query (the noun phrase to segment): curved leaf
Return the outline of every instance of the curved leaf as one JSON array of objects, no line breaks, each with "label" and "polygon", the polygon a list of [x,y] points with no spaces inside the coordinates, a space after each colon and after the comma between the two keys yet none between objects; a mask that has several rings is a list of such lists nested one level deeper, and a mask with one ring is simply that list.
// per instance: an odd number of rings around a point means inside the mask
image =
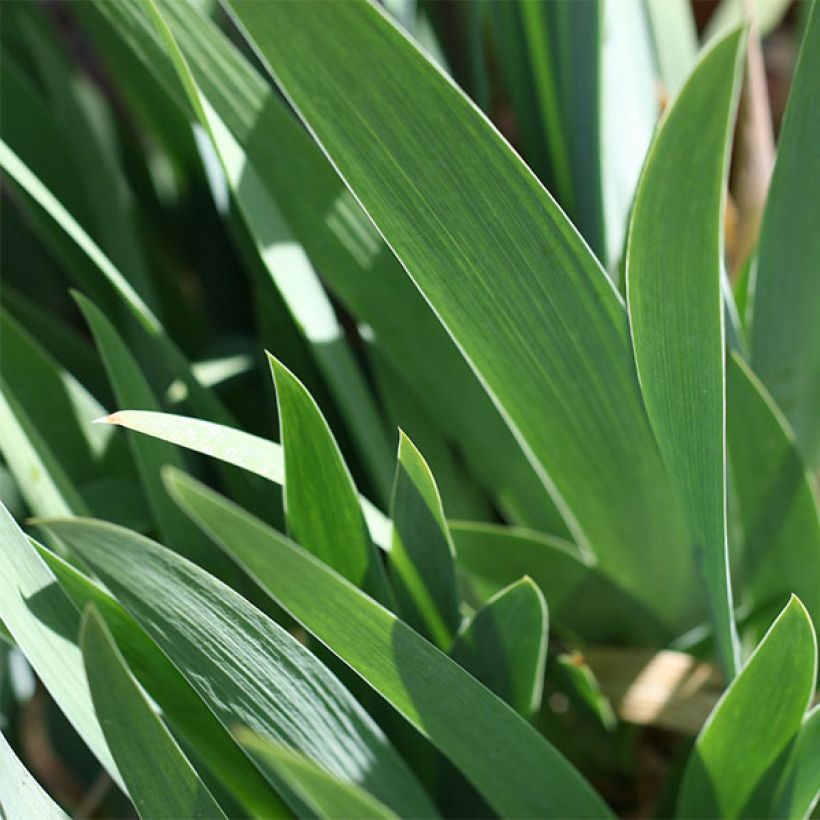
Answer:
[{"label": "curved leaf", "polygon": [[24,817],[34,820],[68,820],[68,815],[56,804],[24,766],[16,755],[6,739],[4,734],[0,731],[0,815],[7,818]]}]

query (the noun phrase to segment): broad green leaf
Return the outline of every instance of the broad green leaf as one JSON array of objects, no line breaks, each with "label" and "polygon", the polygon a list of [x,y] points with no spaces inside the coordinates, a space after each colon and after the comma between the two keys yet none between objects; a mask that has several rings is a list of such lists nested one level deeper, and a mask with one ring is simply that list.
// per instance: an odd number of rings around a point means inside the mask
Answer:
[{"label": "broad green leaf", "polygon": [[68,816],[52,799],[25,767],[7,741],[4,734],[0,731],[0,814],[5,818],[25,817],[31,820],[68,820]]},{"label": "broad green leaf", "polygon": [[380,600],[389,602],[391,593],[381,560],[370,538],[352,478],[332,433],[314,400],[294,375],[270,355],[269,360],[275,383],[285,467],[284,497],[285,513],[289,532],[304,547],[355,584],[374,594]]},{"label": "broad green leaf", "polygon": [[92,605],[103,616],[130,668],[148,693],[161,709],[164,718],[188,747],[196,750],[199,758],[228,790],[233,798],[253,816],[284,817],[289,814],[270,785],[183,676],[128,612],[102,588],[77,569],[41,545],[32,542],[55,576],[61,587],[80,612]]},{"label": "broad green leaf", "polygon": [[735,492],[744,533],[743,562],[744,588],[748,590],[752,607],[771,606],[780,609],[791,593],[799,596],[812,618],[816,630],[820,628],[820,514],[816,489],[811,476],[804,467],[788,424],[764,387],[741,358],[732,353],[728,362],[727,379],[727,433]]},{"label": "broad green leaf", "polygon": [[[594,552],[622,583],[672,622],[689,619],[695,580],[678,499],[674,496],[641,402],[623,304],[604,272],[559,208],[510,148],[473,106],[374,6],[365,3],[274,5],[229,0],[227,4],[267,65],[469,361],[549,486],[579,546]],[[412,117],[408,117],[407,99],[412,99]]]},{"label": "broad green leaf", "polygon": [[538,585],[545,596],[553,627],[599,643],[641,642],[653,645],[662,645],[671,637],[650,611],[605,576],[595,562],[580,555],[571,544],[536,532],[490,524],[457,521],[450,523],[449,528],[456,547],[457,562],[460,570],[466,570],[471,583],[477,581],[491,596],[526,575]]},{"label": "broad green leaf", "polygon": [[[279,444],[235,429],[211,422],[172,414],[133,410],[124,410],[106,417],[106,421],[204,454],[236,466],[281,485],[285,478],[284,460],[282,448]],[[366,499],[360,496],[359,501],[373,541],[387,551],[390,547],[390,520]]]},{"label": "broad green leaf", "polygon": [[95,715],[83,667],[81,653],[75,642],[80,623],[80,614],[60,587],[55,577],[4,507],[0,507],[0,617],[39,678],[70,723],[116,782],[122,786],[122,781]]},{"label": "broad green leaf", "polygon": [[[453,762],[498,812],[504,816],[587,817],[608,816],[606,806],[576,771],[514,711],[441,652],[370,597],[285,537],[189,477],[168,471],[164,478],[182,505],[248,571],[267,592],[370,685]],[[487,748],[487,737],[493,737],[492,749]]]},{"label": "broad green leaf", "polygon": [[87,513],[87,506],[39,432],[14,396],[8,384],[0,378],[0,449],[26,503],[36,515],[63,515]]},{"label": "broad green leaf", "polygon": [[113,755],[122,771],[135,807],[142,818],[225,818],[224,814],[160,718],[154,711],[130,671],[109,630],[96,610],[91,606],[83,616],[80,640],[87,678],[95,710]]},{"label": "broad green leaf", "polygon": [[402,618],[444,650],[448,649],[461,622],[454,564],[454,551],[434,477],[423,457],[401,430],[391,509],[393,528],[392,547],[389,554],[388,567]]},{"label": "broad green leaf", "polygon": [[521,714],[527,717],[539,709],[542,695],[548,631],[547,607],[542,592],[530,579],[525,577],[497,593],[482,606],[460,632],[449,653],[450,657],[479,680]]},{"label": "broad green leaf", "polygon": [[275,743],[254,733],[239,729],[236,734],[243,746],[265,765],[269,767],[320,817],[344,819],[360,817],[389,819],[396,817],[395,813],[361,789],[329,774],[307,758],[294,752],[283,745]]},{"label": "broad green leaf", "polygon": [[221,164],[227,183],[253,238],[258,254],[297,324],[302,330],[320,369],[330,384],[358,444],[375,485],[385,496],[390,480],[390,443],[367,386],[348,346],[331,304],[307,256],[295,240],[280,211],[247,159],[243,150],[206,98],[202,94],[165,16],[171,19],[171,4],[146,0],[145,7],[164,43],[195,116],[208,135]]},{"label": "broad green leaf", "polygon": [[[315,144],[279,98],[213,23],[186,3],[174,3],[162,8],[202,93],[244,150],[248,163],[282,211],[299,242],[339,298],[356,317],[370,327],[396,367],[400,369],[447,435],[461,445],[463,456],[508,515],[526,525],[563,535],[567,531],[541,480],[484,389],[449,336]],[[188,109],[154,28],[140,3],[99,3],[82,7],[98,12],[183,109]]]},{"label": "broad green leaf", "polygon": [[698,738],[686,766],[678,800],[678,813],[685,817],[738,817],[746,801],[760,780],[799,730],[804,714],[814,692],[817,668],[817,642],[808,613],[797,598],[792,597],[737,677],[718,702]]},{"label": "broad green leaf", "polygon": [[[736,668],[736,646],[727,560],[725,490],[725,398],[723,301],[721,296],[722,216],[730,132],[738,89],[742,34],[738,31],[723,39],[703,58],[668,113],[649,153],[638,189],[631,224],[627,260],[627,294],[636,365],[648,416],[662,453],[688,517],[690,546],[705,585],[715,630],[718,653],[726,674],[731,678]],[[702,110],[713,112],[704,124]]]},{"label": "broad green leaf", "polygon": [[[137,469],[160,534],[169,546],[194,561],[225,577],[229,577],[230,569],[217,550],[205,541],[168,496],[160,481],[160,469],[167,464],[183,468],[183,458],[176,448],[165,442],[130,434],[130,442]],[[159,405],[139,365],[111,322],[92,302],[81,295],[76,293],[75,298],[89,326],[106,369],[119,405],[151,411],[159,411]]]},{"label": "broad green leaf", "polygon": [[777,157],[759,237],[757,261],[750,290],[753,295],[750,334],[751,365],[793,427],[807,466],[815,468],[820,462],[820,323],[817,319],[817,306],[820,302],[820,280],[816,265],[820,255],[820,203],[814,182],[820,175],[820,154],[817,150],[820,133],[816,112],[817,77],[820,72],[820,9],[815,1],[810,12],[778,143]]},{"label": "broad green leaf", "polygon": [[644,0],[648,19],[652,31],[660,77],[664,87],[665,94],[669,97],[676,95],[684,83],[696,61],[698,48],[697,32],[690,0]]},{"label": "broad green leaf", "polygon": [[121,604],[135,618],[229,730],[238,724],[294,748],[339,778],[361,786],[398,813],[413,816],[429,816],[433,809],[409,770],[370,717],[341,684],[303,645],[243,598],[200,568],[148,539],[119,527],[86,519],[51,520],[42,523],[95,571]]}]

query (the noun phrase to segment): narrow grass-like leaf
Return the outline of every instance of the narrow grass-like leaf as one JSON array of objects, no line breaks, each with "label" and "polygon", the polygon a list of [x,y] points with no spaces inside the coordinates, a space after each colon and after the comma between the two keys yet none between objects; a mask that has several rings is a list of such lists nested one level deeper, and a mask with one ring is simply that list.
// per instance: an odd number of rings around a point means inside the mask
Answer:
[{"label": "narrow grass-like leaf", "polygon": [[403,620],[428,637],[441,648],[448,649],[461,622],[454,564],[454,551],[435,481],[423,456],[401,431],[391,510],[393,537],[388,566]]},{"label": "narrow grass-like leaf", "polygon": [[348,818],[377,818],[384,820],[398,816],[362,789],[330,775],[307,758],[294,752],[287,747],[248,731],[239,729],[236,734],[243,746],[265,765],[269,766],[319,817],[341,820]]},{"label": "narrow grass-like leaf", "polygon": [[113,755],[123,774],[136,809],[142,818],[225,818],[224,814],[160,718],[154,711],[132,675],[109,630],[96,610],[91,606],[83,616],[80,640],[86,672],[95,710]]},{"label": "narrow grass-like leaf", "polygon": [[714,709],[697,740],[686,767],[679,796],[678,813],[685,817],[738,817],[746,801],[760,780],[798,731],[815,687],[817,667],[817,643],[810,618],[799,600],[793,597]]},{"label": "narrow grass-like leaf", "polygon": [[[572,766],[507,705],[395,616],[293,542],[189,477],[168,471],[164,477],[185,510],[228,550],[267,592],[364,679],[453,762],[498,812],[505,816],[594,817],[609,815],[605,805]],[[488,737],[494,738],[490,749],[486,742]]]},{"label": "narrow grass-like leaf", "polygon": [[120,527],[86,519],[50,520],[43,525],[93,568],[122,605],[136,619],[229,730],[238,724],[299,750],[334,775],[362,787],[399,813],[422,817],[433,813],[425,794],[376,724],[341,684],[303,645],[235,592],[194,565],[152,541]]},{"label": "narrow grass-like leaf", "polygon": [[[176,448],[166,442],[129,434],[132,450],[144,489],[160,533],[169,546],[199,564],[218,574],[230,573],[230,568],[216,550],[204,540],[168,496],[160,481],[160,470],[166,463],[181,468],[185,465]],[[111,322],[92,302],[78,293],[75,298],[90,328],[103,361],[119,405],[151,411],[159,411],[159,405],[140,367]]]},{"label": "narrow grass-like leaf", "polygon": [[66,594],[80,612],[91,605],[100,612],[131,669],[145,689],[161,709],[164,718],[179,737],[183,738],[188,747],[196,750],[199,759],[228,790],[233,798],[252,816],[273,817],[286,817],[289,813],[270,785],[183,676],[128,612],[101,587],[63,559],[36,542],[32,542]]},{"label": "narrow grass-like leaf", "polygon": [[772,808],[772,817],[809,817],[820,799],[820,766],[816,765],[820,757],[820,706],[815,706],[805,717],[793,744],[783,776],[775,792]]},{"label": "narrow grass-like leaf", "polygon": [[457,521],[450,523],[449,528],[456,547],[457,561],[460,570],[466,570],[471,583],[478,581],[483,592],[492,595],[526,575],[538,585],[545,596],[553,626],[591,641],[606,643],[611,642],[636,641],[659,646],[671,637],[658,620],[636,599],[608,579],[594,562],[583,558],[571,544],[533,531],[490,524]]},{"label": "narrow grass-like leaf", "polygon": [[[202,93],[244,150],[248,163],[282,211],[295,235],[335,293],[359,320],[368,324],[392,361],[404,374],[446,434],[460,444],[465,459],[513,520],[553,533],[566,534],[565,527],[540,478],[456,346],[316,146],[279,97],[214,24],[188,3],[173,3],[162,8]],[[143,7],[137,3],[114,4],[102,2],[84,7],[99,13],[180,105],[185,107],[170,64]]]},{"label": "narrow grass-like leaf", "polygon": [[[723,303],[721,294],[722,214],[730,132],[738,87],[742,34],[738,31],[723,39],[704,57],[671,108],[650,151],[636,197],[630,232],[627,261],[627,294],[636,363],[648,416],[688,517],[690,544],[707,590],[721,664],[731,678],[736,668],[736,647],[727,559],[726,532],[725,381]],[[714,112],[704,125],[702,110]]]},{"label": "narrow grass-like leaf", "polygon": [[30,820],[68,820],[68,816],[52,799],[23,765],[8,742],[4,734],[0,731],[0,815],[6,818],[26,817]]},{"label": "narrow grass-like leaf", "polygon": [[498,592],[479,609],[459,634],[448,655],[526,718],[539,709],[542,695],[548,631],[547,605],[540,590],[528,577],[522,579]]},{"label": "narrow grass-like leaf", "polygon": [[95,715],[83,667],[81,653],[75,642],[80,627],[80,614],[58,584],[57,580],[4,507],[0,504],[0,617],[39,678],[79,735],[114,779],[123,784]]},{"label": "narrow grass-like leaf", "polygon": [[[284,458],[282,448],[279,444],[245,432],[208,421],[166,413],[132,410],[124,410],[106,417],[106,421],[201,453],[236,466],[281,485],[285,479]],[[389,519],[368,500],[360,496],[359,500],[373,542],[389,551],[391,526]]]},{"label": "narrow grass-like leaf", "polygon": [[698,48],[697,33],[692,8],[689,0],[644,0],[648,19],[652,31],[656,58],[665,95],[670,98],[678,93],[696,61]]},{"label": "narrow grass-like leaf", "polygon": [[[265,62],[493,396],[536,467],[543,474],[581,549],[593,549],[622,583],[673,622],[683,619],[692,602],[694,575],[681,514],[641,402],[623,304],[602,269],[551,198],[504,141],[471,104],[374,6],[365,3],[274,5],[228,0],[227,4]],[[407,117],[407,99],[413,99],[413,117]]]},{"label": "narrow grass-like leaf", "polygon": [[314,400],[294,375],[273,357],[268,357],[275,382],[285,464],[284,502],[288,529],[295,539],[304,547],[350,580],[384,602],[390,601],[391,593],[382,563],[370,538],[352,478],[332,433]]},{"label": "narrow grass-like leaf", "polygon": [[727,412],[729,453],[736,496],[744,534],[743,560],[744,588],[749,590],[751,605],[779,610],[792,592],[800,597],[812,618],[816,630],[820,630],[820,514],[816,488],[798,453],[796,443],[785,419],[764,387],[741,358],[732,353],[728,362],[727,377]]},{"label": "narrow grass-like leaf", "polygon": [[817,274],[817,261],[820,257],[820,202],[814,182],[820,177],[820,154],[817,150],[820,134],[817,113],[817,78],[820,73],[820,9],[815,1],[808,16],[804,37],[778,142],[777,156],[760,233],[756,268],[753,274],[751,290],[753,295],[750,343],[752,368],[766,386],[792,426],[808,466],[815,469],[820,462],[820,324],[816,311],[820,300],[820,278]]}]

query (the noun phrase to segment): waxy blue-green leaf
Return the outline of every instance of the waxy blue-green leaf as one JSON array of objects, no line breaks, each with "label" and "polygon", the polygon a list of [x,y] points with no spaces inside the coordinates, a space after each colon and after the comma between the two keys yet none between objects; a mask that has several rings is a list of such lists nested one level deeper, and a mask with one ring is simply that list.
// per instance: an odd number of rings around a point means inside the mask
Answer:
[{"label": "waxy blue-green leaf", "polygon": [[42,522],[42,526],[55,535],[94,570],[119,601],[163,651],[228,730],[241,725],[300,751],[331,773],[365,789],[400,814],[423,817],[434,813],[424,792],[376,724],[335,677],[303,645],[247,601],[208,573],[167,549],[131,531],[105,523],[80,518]]},{"label": "waxy blue-green leaf", "polygon": [[[239,430],[204,420],[171,414],[133,410],[124,410],[108,416],[106,421],[201,453],[233,465],[281,485],[285,479],[284,458],[282,448],[279,444]],[[373,542],[386,550],[390,550],[390,539],[391,525],[389,519],[368,500],[360,496],[359,501]]]},{"label": "waxy blue-green leaf", "polygon": [[[696,559],[707,593],[720,660],[729,678],[736,669],[736,642],[726,544],[726,498],[724,325],[721,286],[723,201],[730,135],[739,82],[742,32],[736,32],[723,39],[703,58],[667,114],[647,158],[634,205],[627,253],[627,295],[635,358],[647,413],[666,463],[687,514],[690,548]],[[705,124],[701,115],[704,110],[712,112]]]},{"label": "waxy blue-green leaf", "polygon": [[100,586],[66,561],[36,542],[32,542],[68,597],[80,612],[91,606],[100,612],[132,671],[162,711],[164,718],[176,733],[185,740],[188,748],[196,749],[199,759],[227,789],[234,800],[252,816],[286,817],[289,813],[271,786],[183,676],[128,612]]},{"label": "waxy blue-green leaf", "polygon": [[817,672],[817,642],[808,613],[794,596],[778,617],[742,670],[718,702],[697,739],[686,766],[678,800],[678,813],[684,817],[739,817],[746,801],[766,772],[797,733],[814,692]]},{"label": "waxy blue-green leaf", "polygon": [[5,508],[0,506],[0,618],[56,703],[82,739],[116,782],[123,783],[95,715],[84,670],[80,651],[75,642],[79,631],[80,613],[59,586],[55,577]]},{"label": "waxy blue-green leaf", "polygon": [[547,646],[548,628],[547,606],[541,591],[529,578],[524,578],[493,595],[476,613],[459,633],[449,653],[450,657],[521,714],[528,717],[538,710],[541,702]]},{"label": "waxy blue-green leaf", "polygon": [[319,817],[342,820],[359,817],[374,818],[389,820],[398,816],[362,789],[329,774],[307,758],[282,745],[241,728],[235,733],[243,746],[265,765],[269,766]]},{"label": "waxy blue-green leaf", "polygon": [[634,641],[663,646],[671,636],[651,613],[634,598],[607,578],[593,560],[582,557],[571,543],[528,530],[483,523],[456,521],[448,525],[455,544],[458,568],[466,573],[471,585],[478,584],[479,591],[490,596],[526,575],[538,585],[545,596],[553,626],[592,641],[602,643]]},{"label": "waxy blue-green leaf", "polygon": [[796,435],[807,466],[815,469],[820,462],[820,325],[817,306],[820,302],[820,277],[817,273],[817,261],[820,257],[820,201],[815,183],[820,176],[820,125],[817,114],[817,78],[820,74],[820,9],[814,1],[807,21],[804,37],[778,142],[776,161],[760,232],[756,267],[752,275],[752,308],[750,334],[751,365],[785,415]]},{"label": "waxy blue-green leaf", "polygon": [[729,358],[727,373],[727,434],[735,495],[743,530],[742,574],[744,590],[748,590],[750,606],[780,608],[792,592],[800,598],[812,618],[816,630],[820,629],[820,514],[816,488],[800,457],[792,432],[772,398],[745,362],[733,353]]},{"label": "waxy blue-green leaf", "polygon": [[192,517],[232,555],[280,605],[354,670],[463,772],[487,801],[503,816],[576,817],[609,816],[604,803],[570,764],[507,705],[389,611],[304,550],[240,508],[189,477],[168,470],[165,475],[166,483]]},{"label": "waxy blue-green leaf", "polygon": [[305,548],[350,580],[384,602],[391,601],[391,593],[381,560],[370,538],[351,475],[331,431],[314,400],[294,375],[273,357],[268,356],[275,383],[285,470],[284,493],[285,513],[289,532]]},{"label": "waxy blue-green leaf", "polygon": [[641,402],[623,303],[599,264],[543,187],[480,113],[373,5],[361,3],[283,5],[228,0],[228,7],[334,164],[474,368],[552,492],[580,548],[593,551],[620,581],[672,623],[690,619],[696,580],[678,499],[674,495]]},{"label": "waxy blue-green leaf", "polygon": [[389,554],[388,566],[402,619],[443,649],[449,648],[461,621],[454,563],[454,550],[434,478],[423,456],[401,430],[391,508],[393,527],[392,547]]},{"label": "waxy blue-green leaf", "polygon": [[68,816],[52,799],[23,765],[8,742],[4,734],[0,731],[0,814],[5,818],[25,817],[31,820],[68,820]]},{"label": "waxy blue-green leaf", "polygon": [[[203,94],[244,151],[248,163],[282,211],[292,231],[326,281],[351,312],[370,327],[395,366],[400,368],[443,431],[461,446],[463,457],[506,513],[519,523],[561,535],[568,532],[536,471],[450,337],[314,143],[283,102],[212,21],[186,2],[163,5],[167,20]],[[141,3],[97,3],[82,7],[98,14],[182,108],[188,111],[171,64]]]},{"label": "waxy blue-green leaf", "polygon": [[83,616],[80,639],[86,673],[95,710],[113,755],[123,773],[132,800],[141,818],[225,818],[224,814],[171,734],[155,712],[130,671],[109,630],[96,610],[91,606]]}]

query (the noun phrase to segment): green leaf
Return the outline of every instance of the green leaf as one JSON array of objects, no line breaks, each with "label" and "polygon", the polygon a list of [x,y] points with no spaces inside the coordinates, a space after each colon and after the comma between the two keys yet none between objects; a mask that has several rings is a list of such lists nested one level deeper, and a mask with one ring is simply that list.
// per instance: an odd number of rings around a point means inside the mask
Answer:
[{"label": "green leaf", "polygon": [[764,387],[741,358],[732,353],[728,362],[727,379],[727,430],[733,481],[744,535],[743,555],[744,587],[749,591],[751,607],[770,606],[780,608],[792,592],[799,596],[812,618],[816,630],[820,629],[820,514],[816,489],[811,476],[804,467],[788,424]]},{"label": "green leaf", "polygon": [[245,748],[264,764],[271,768],[319,817],[344,819],[348,818],[397,818],[396,814],[358,787],[330,775],[307,758],[294,752],[287,747],[248,731],[240,729],[236,732],[238,738]]},{"label": "green leaf", "polygon": [[820,707],[815,707],[805,717],[793,744],[783,776],[775,792],[773,808],[773,817],[809,817],[820,799],[820,768],[816,765],[820,757]]},{"label": "green leaf", "polygon": [[[163,442],[131,434],[129,438],[134,458],[145,492],[159,531],[167,545],[199,564],[208,567],[212,572],[230,573],[230,568],[216,549],[204,540],[168,496],[160,480],[160,469],[167,464],[182,468],[184,464],[181,455],[175,447]],[[75,298],[90,328],[112,385],[118,404],[150,411],[159,411],[159,405],[140,367],[111,322],[92,302],[78,293]]]},{"label": "green leaf", "polygon": [[96,610],[89,606],[83,617],[80,640],[86,672],[95,710],[115,759],[124,775],[133,803],[142,818],[197,818],[226,817],[162,721],[155,713],[130,671],[109,630]]},{"label": "green leaf", "polygon": [[718,702],[698,738],[685,770],[678,802],[678,813],[685,817],[737,817],[757,784],[797,732],[814,691],[817,671],[817,642],[809,616],[798,599],[792,597],[737,677]]},{"label": "green leaf", "polygon": [[670,97],[676,95],[684,83],[696,61],[698,49],[697,31],[690,0],[644,0],[653,38],[660,76],[666,94]]},{"label": "green leaf", "polygon": [[433,813],[426,796],[376,724],[334,676],[303,645],[238,594],[201,569],[150,540],[119,527],[86,519],[54,520],[41,523],[87,563],[174,664],[229,731],[239,724],[300,751],[332,774],[364,788],[398,813],[422,817]]},{"label": "green leaf", "polygon": [[[700,568],[712,614],[719,657],[729,678],[736,669],[736,646],[727,560],[725,490],[725,419],[724,332],[721,284],[723,203],[730,134],[739,83],[742,32],[736,32],[723,39],[703,58],[669,111],[649,153],[635,200],[627,254],[627,293],[636,364],[649,420],[688,517],[690,546]],[[705,109],[713,113],[705,124],[701,115]]]},{"label": "green leaf", "polygon": [[62,589],[80,612],[91,605],[100,612],[131,669],[145,689],[161,709],[164,718],[190,749],[195,749],[199,758],[251,816],[274,817],[288,817],[288,812],[270,785],[183,676],[128,612],[100,586],[64,560],[36,542],[32,542],[56,577]]},{"label": "green leaf", "polygon": [[435,481],[423,457],[401,430],[391,509],[393,536],[388,566],[403,620],[445,650],[449,648],[461,621],[454,565],[454,551]]},{"label": "green leaf", "polygon": [[468,671],[522,715],[528,717],[538,710],[541,702],[547,645],[548,625],[547,607],[542,593],[532,580],[525,577],[497,593],[480,608],[459,634],[449,654],[451,658]]},{"label": "green leaf", "polygon": [[52,799],[23,765],[6,739],[4,734],[0,731],[0,814],[5,818],[25,817],[31,820],[68,820],[68,816]]},{"label": "green leaf", "polygon": [[[280,444],[238,430],[208,421],[166,413],[125,410],[108,416],[106,421],[196,451],[246,470],[281,485],[285,479],[284,456]],[[389,550],[391,525],[389,519],[368,500],[360,496],[359,501],[373,541],[385,550]]]},{"label": "green leaf", "polygon": [[301,383],[285,366],[269,355],[269,360],[275,383],[285,463],[284,501],[288,530],[301,545],[357,585],[372,593],[381,601],[389,601],[391,593],[380,558],[370,539],[352,478],[332,433],[314,400]]},{"label": "green leaf", "polygon": [[820,461],[820,324],[817,320],[817,306],[820,302],[820,279],[817,275],[816,261],[820,256],[820,201],[813,183],[820,175],[820,153],[816,149],[820,134],[816,114],[816,88],[820,65],[820,9],[815,1],[810,12],[779,138],[777,156],[759,237],[757,261],[750,288],[753,295],[750,335],[751,364],[791,424],[808,466],[816,468]]},{"label": "green leaf", "polygon": [[548,604],[553,628],[582,636],[585,640],[601,643],[643,642],[652,645],[663,645],[671,637],[650,611],[604,575],[594,561],[581,556],[571,544],[542,534],[519,528],[511,528],[498,525],[459,521],[450,523],[449,528],[455,544],[459,570],[466,570],[471,583],[477,582],[491,595],[526,575],[532,578],[542,591]]},{"label": "green leaf", "polygon": [[[280,84],[478,374],[549,487],[580,548],[594,551],[619,579],[672,622],[680,622],[691,605],[694,579],[678,501],[673,494],[640,399],[623,304],[599,265],[555,203],[510,148],[473,106],[374,6],[365,3],[272,5],[230,0],[227,4]],[[412,117],[408,119],[406,99],[412,99]],[[454,163],[454,151],[469,145]]]},{"label": "green leaf", "polygon": [[330,302],[307,256],[295,240],[283,216],[228,128],[201,92],[170,27],[174,4],[146,0],[145,7],[164,43],[195,116],[208,135],[219,159],[228,185],[254,241],[258,255],[311,348],[316,362],[331,386],[360,449],[375,485],[386,495],[390,479],[390,443],[370,393],[348,345]]},{"label": "green leaf", "polygon": [[79,650],[75,643],[80,623],[80,614],[59,586],[57,580],[4,507],[0,506],[0,618],[52,697],[79,735],[116,782],[123,783],[95,715]]},{"label": "green leaf", "polygon": [[[278,205],[299,242],[341,301],[362,322],[369,326],[395,366],[400,369],[447,435],[460,444],[463,456],[507,514],[526,525],[563,535],[567,531],[541,480],[484,389],[428,305],[308,135],[276,93],[211,21],[185,2],[163,6],[168,21],[203,94],[244,151],[249,165]],[[181,107],[187,110],[171,65],[141,4],[101,2],[82,7],[99,12]]]},{"label": "green leaf", "polygon": [[[415,727],[440,749],[464,774],[499,813],[506,816],[571,817],[609,816],[605,805],[572,766],[507,705],[390,612],[284,536],[187,476],[168,471],[164,479],[185,510],[224,546],[274,599],[352,668]],[[492,754],[487,747],[487,737],[493,737]]]}]

